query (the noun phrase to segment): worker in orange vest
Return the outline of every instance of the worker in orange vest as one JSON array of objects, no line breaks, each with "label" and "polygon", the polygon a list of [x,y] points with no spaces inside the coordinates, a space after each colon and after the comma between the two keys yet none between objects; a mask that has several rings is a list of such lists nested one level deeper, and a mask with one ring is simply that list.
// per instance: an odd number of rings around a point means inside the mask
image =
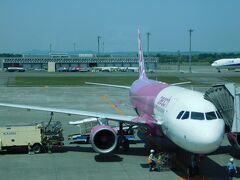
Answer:
[{"label": "worker in orange vest", "polygon": [[155,151],[152,149],[150,150],[150,154],[148,158],[149,167],[149,171],[155,170],[154,169],[156,165],[154,154]]}]

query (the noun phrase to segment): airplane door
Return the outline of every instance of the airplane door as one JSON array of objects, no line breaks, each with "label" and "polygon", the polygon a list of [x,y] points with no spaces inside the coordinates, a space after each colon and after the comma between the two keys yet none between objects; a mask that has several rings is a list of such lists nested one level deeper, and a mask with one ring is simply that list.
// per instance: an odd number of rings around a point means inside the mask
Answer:
[{"label": "airplane door", "polygon": [[171,98],[171,99],[164,112],[164,127],[163,125],[164,130],[163,130],[165,134],[169,134],[169,130],[173,125],[176,118],[175,116],[176,112],[175,114],[176,110],[178,113],[179,106],[177,102],[177,99],[175,98]]}]

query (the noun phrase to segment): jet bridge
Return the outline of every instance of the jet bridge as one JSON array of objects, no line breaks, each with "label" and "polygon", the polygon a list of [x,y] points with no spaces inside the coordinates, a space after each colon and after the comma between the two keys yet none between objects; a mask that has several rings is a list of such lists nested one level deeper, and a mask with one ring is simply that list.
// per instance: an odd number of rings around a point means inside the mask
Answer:
[{"label": "jet bridge", "polygon": [[205,92],[204,98],[209,101],[213,103],[222,115],[225,122],[231,132],[240,132],[240,87],[237,87],[235,84],[231,83],[227,83],[229,84],[216,85],[212,87]]},{"label": "jet bridge", "polygon": [[232,83],[227,83],[229,84],[224,84],[216,85],[207,90],[204,95],[204,98],[214,104],[222,116],[224,121],[225,121],[226,127],[226,131],[229,141],[234,148],[240,152],[240,87],[239,87]]}]

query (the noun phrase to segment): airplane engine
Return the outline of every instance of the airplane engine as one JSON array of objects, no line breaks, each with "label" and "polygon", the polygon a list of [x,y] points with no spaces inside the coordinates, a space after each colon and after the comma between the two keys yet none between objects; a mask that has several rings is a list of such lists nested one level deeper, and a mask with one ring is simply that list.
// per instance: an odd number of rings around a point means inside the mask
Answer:
[{"label": "airplane engine", "polygon": [[97,125],[91,130],[90,137],[90,141],[94,150],[97,152],[104,154],[112,152],[116,147],[117,145],[117,134],[115,130],[111,127],[107,125]]},{"label": "airplane engine", "polygon": [[227,135],[228,139],[230,143],[233,147],[234,149],[239,151],[240,149],[240,133],[228,132]]}]

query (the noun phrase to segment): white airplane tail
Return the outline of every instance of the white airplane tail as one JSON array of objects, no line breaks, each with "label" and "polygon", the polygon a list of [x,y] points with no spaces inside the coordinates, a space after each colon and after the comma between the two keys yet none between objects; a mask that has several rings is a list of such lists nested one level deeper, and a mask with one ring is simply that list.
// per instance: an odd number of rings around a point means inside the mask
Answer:
[{"label": "white airplane tail", "polygon": [[141,34],[139,28],[138,31],[138,53],[139,69],[139,79],[147,79],[147,77],[145,69],[143,54],[142,43]]}]

